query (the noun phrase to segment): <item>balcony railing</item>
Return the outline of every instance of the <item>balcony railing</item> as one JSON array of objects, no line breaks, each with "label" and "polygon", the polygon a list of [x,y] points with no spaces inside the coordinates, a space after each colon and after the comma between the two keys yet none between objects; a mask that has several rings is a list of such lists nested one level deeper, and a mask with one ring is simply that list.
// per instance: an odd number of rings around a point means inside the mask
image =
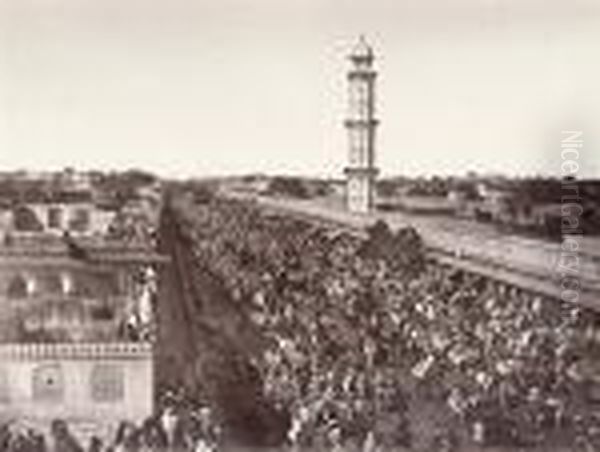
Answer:
[{"label": "balcony railing", "polygon": [[117,343],[71,343],[41,344],[0,344],[0,360],[19,360],[42,359],[105,359],[109,358],[118,359],[147,359],[152,357],[153,347],[151,343],[147,342],[139,342],[135,343],[123,342]]},{"label": "balcony railing", "polygon": [[47,343],[68,342],[72,343],[97,342],[135,341],[147,336],[145,329],[142,333],[127,327],[128,314],[132,311],[133,301],[126,297],[113,297],[101,299],[88,299],[77,297],[61,296],[57,297],[49,295],[29,298],[8,303],[0,315],[0,342],[33,343]]}]

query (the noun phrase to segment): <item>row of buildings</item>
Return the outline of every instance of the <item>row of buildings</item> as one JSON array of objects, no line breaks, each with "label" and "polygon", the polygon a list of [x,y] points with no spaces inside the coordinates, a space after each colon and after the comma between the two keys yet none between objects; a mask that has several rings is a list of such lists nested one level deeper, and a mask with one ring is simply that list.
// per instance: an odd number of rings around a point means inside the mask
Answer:
[{"label": "row of buildings", "polygon": [[390,179],[379,181],[375,204],[377,208],[385,210],[397,210],[426,215],[444,215],[490,223],[515,230],[529,231],[534,234],[559,238],[561,233],[561,221],[564,216],[577,214],[579,218],[579,228],[585,235],[598,235],[600,231],[600,182],[593,180],[579,180],[566,183],[558,179],[546,178],[511,178],[484,176],[473,176],[462,178],[452,178],[408,179],[402,180]]},{"label": "row of buildings", "polygon": [[[157,268],[167,260],[155,252],[153,240],[160,201],[159,186],[145,187],[136,198],[121,203],[118,208],[109,209],[99,203],[102,194],[94,184],[70,172],[62,177],[52,177],[49,183],[34,175],[10,180],[13,191],[9,197],[4,196],[0,214],[0,396],[0,423],[16,419],[46,430],[53,419],[61,419],[87,434],[106,434],[121,420],[141,420],[153,412],[154,367],[153,350],[154,323],[153,314],[157,288]],[[45,186],[43,190],[19,190],[31,186]]]}]

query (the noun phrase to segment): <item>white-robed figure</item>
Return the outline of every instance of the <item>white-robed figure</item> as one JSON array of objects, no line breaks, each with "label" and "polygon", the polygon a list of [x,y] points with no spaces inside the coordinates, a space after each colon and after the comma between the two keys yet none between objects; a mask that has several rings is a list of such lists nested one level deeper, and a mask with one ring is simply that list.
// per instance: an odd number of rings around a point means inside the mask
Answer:
[{"label": "white-robed figure", "polygon": [[141,290],[141,292],[138,301],[137,311],[140,323],[143,325],[149,325],[152,320],[153,306],[152,301],[154,293],[152,289],[149,285],[144,285]]},{"label": "white-robed figure", "polygon": [[163,411],[160,418],[160,425],[166,437],[168,448],[170,449],[174,446],[175,442],[175,434],[178,424],[179,420],[174,408],[168,405]]},{"label": "white-robed figure", "polygon": [[142,324],[147,325],[152,321],[153,315],[153,296],[156,292],[157,289],[156,272],[150,265],[144,268],[143,282],[140,295],[138,302],[138,311],[140,320]]},{"label": "white-robed figure", "polygon": [[291,451],[296,451],[300,449],[300,439],[304,429],[306,425],[310,420],[311,414],[309,408],[305,406],[300,406],[294,414],[292,418],[290,427],[287,433],[287,439],[291,447]]},{"label": "white-robed figure", "polygon": [[208,439],[200,437],[196,441],[194,448],[194,452],[215,452],[216,448]]},{"label": "white-robed figure", "polygon": [[345,452],[345,448],[343,444],[342,430],[340,426],[335,422],[330,428],[327,434],[328,439],[330,444],[330,452]]}]

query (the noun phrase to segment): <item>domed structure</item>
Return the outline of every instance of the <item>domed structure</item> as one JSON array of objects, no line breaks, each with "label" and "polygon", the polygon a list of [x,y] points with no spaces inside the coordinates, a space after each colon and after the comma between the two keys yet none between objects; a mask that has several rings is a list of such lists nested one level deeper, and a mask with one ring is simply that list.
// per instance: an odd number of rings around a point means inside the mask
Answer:
[{"label": "domed structure", "polygon": [[366,62],[372,62],[374,58],[374,53],[372,48],[367,42],[364,36],[361,35],[358,42],[354,47],[350,55],[350,59],[355,63]]}]

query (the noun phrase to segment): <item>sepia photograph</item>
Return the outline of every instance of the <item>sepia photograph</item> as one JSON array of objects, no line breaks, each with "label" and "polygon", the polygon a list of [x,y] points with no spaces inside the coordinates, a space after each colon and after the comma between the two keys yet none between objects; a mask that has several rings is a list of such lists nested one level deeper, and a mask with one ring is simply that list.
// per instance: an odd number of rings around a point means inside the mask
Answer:
[{"label": "sepia photograph", "polygon": [[0,0],[0,452],[600,452],[600,2],[596,0]]}]

